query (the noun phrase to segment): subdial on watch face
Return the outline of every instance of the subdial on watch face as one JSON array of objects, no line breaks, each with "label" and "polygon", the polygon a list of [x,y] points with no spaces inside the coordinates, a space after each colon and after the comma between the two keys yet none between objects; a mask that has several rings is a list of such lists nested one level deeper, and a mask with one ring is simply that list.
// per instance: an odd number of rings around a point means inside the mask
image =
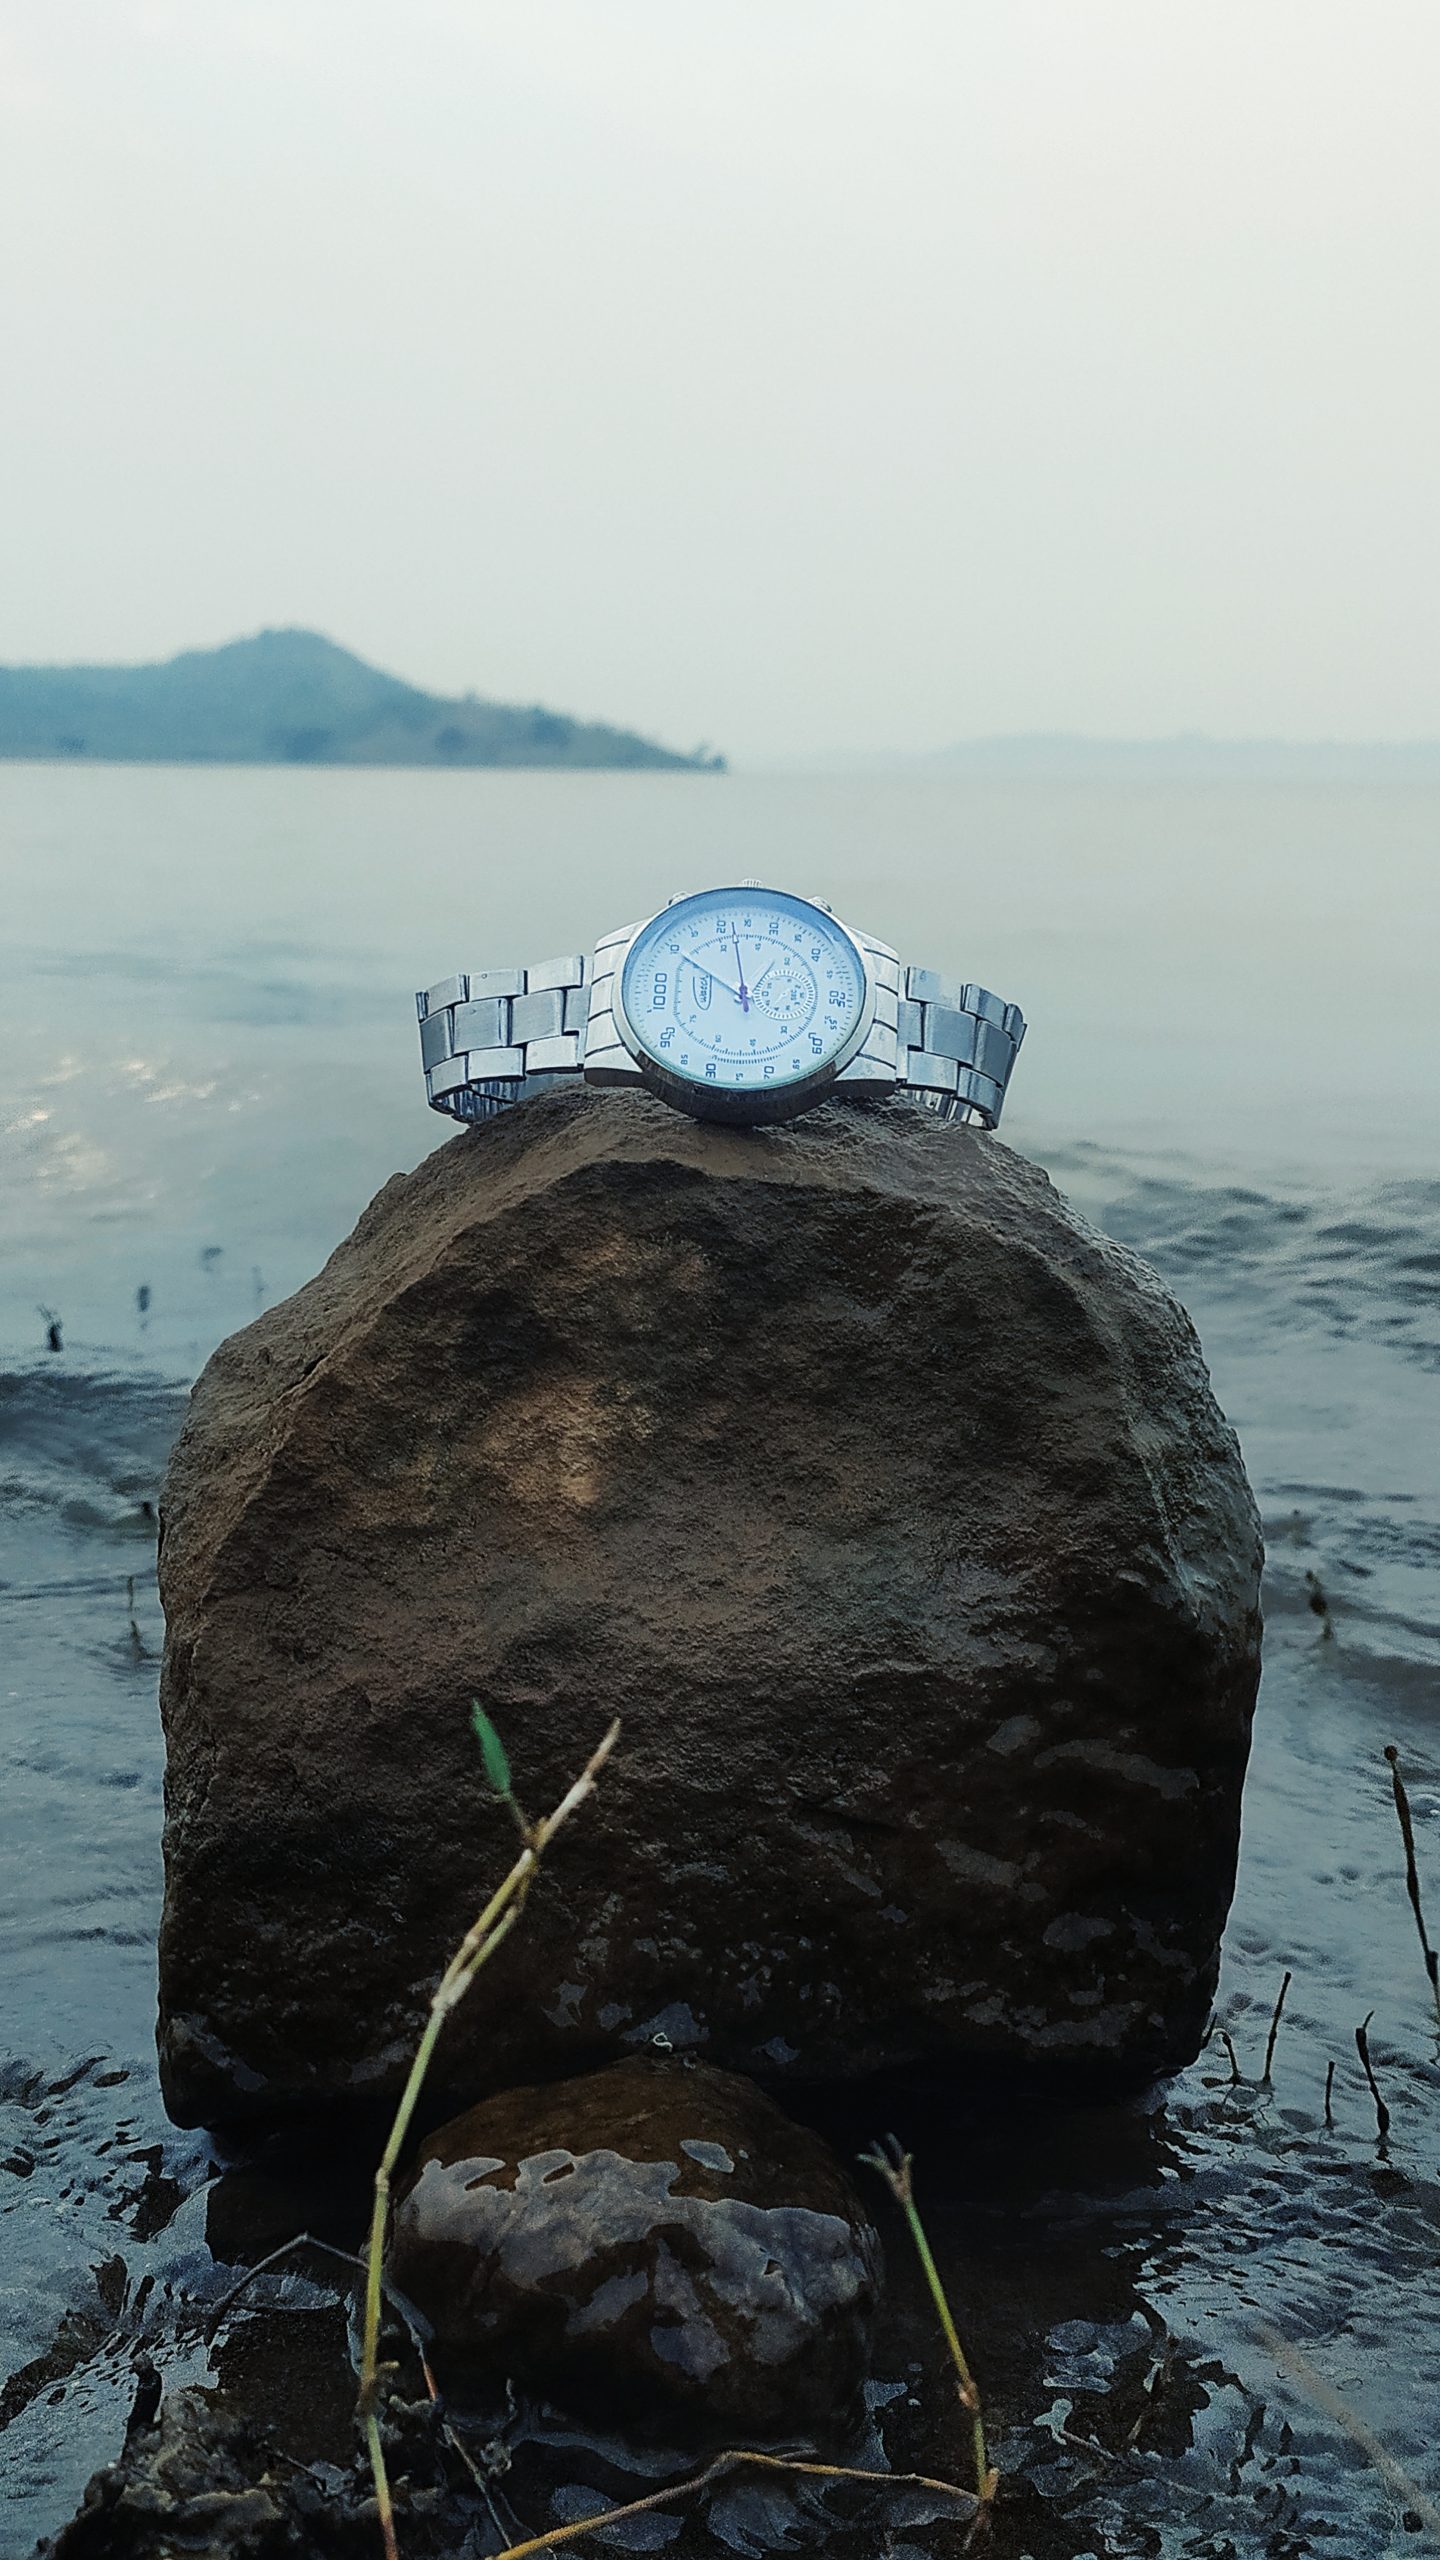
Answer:
[{"label": "subdial on watch face", "polygon": [[766,971],[755,990],[755,1001],[765,1014],[773,1018],[784,1036],[793,1037],[804,1030],[813,1017],[817,1001],[816,981],[809,968],[796,955],[786,954]]}]

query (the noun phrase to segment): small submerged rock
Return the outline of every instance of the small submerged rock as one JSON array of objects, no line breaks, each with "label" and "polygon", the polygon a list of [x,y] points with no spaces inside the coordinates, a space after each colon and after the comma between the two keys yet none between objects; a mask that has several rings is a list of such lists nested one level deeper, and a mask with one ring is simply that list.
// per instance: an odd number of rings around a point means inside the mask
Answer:
[{"label": "small submerged rock", "polygon": [[[133,2425],[119,2457],[92,2476],[76,2515],[36,2554],[36,2560],[217,2560],[374,2560],[381,2547],[371,2476],[364,2454],[352,2449],[344,2466],[304,2459],[282,2441],[289,2430],[245,2403],[200,2386],[168,2393],[151,2423]],[[477,2549],[489,2526],[483,2495],[445,2476],[430,2404],[398,2403],[392,2394],[383,2423],[403,2560],[449,2560]]]},{"label": "small submerged rock", "polygon": [[203,2390],[189,2389],[169,2396],[153,2424],[133,2429],[120,2458],[93,2476],[78,2512],[56,2537],[41,2546],[40,2560],[170,2560],[180,2551],[210,2560],[263,2560],[284,2549],[318,2551],[334,2547],[328,2538],[301,2532],[325,2523],[332,2502],[320,2500],[308,2481],[302,2501],[296,2501],[293,2473],[281,2468],[267,2442],[248,2420],[223,2412]]},{"label": "small submerged rock", "polygon": [[444,2126],[422,2150],[417,2176],[397,2210],[392,2253],[393,2280],[432,2323],[440,2349],[567,2405],[731,2438],[840,2440],[854,2418],[865,2374],[881,2269],[879,2243],[851,2183],[820,2139],[790,2122],[752,2083],[708,2066],[637,2057],[585,2078],[490,2098]]}]

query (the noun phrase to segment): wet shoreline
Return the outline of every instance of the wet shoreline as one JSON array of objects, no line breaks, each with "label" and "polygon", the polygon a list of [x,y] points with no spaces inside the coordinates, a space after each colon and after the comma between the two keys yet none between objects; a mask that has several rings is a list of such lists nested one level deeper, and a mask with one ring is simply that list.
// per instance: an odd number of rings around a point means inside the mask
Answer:
[{"label": "wet shoreline", "polygon": [[[1220,1392],[1241,1429],[1268,1527],[1267,1664],[1217,2016],[1224,2032],[1177,2082],[1126,2107],[1006,2108],[963,2096],[898,2127],[915,2150],[928,2221],[984,2382],[1003,2468],[1045,2503],[1016,2510],[1017,2551],[1345,2550],[1348,2559],[1417,2545],[1375,2464],[1275,2352],[1274,2335],[1310,2362],[1432,2498],[1438,2491],[1424,2374],[1440,2311],[1435,2251],[1440,2057],[1383,1751],[1396,1743],[1412,1789],[1420,1862],[1440,1903],[1435,1726],[1440,1518],[1426,1400],[1437,1368],[1426,1274],[1440,1219],[1433,1185],[1337,1208],[1155,1178],[1092,1159],[1056,1174],[1094,1215],[1157,1260],[1197,1314]],[[192,2315],[317,2206],[301,2155],[234,2160],[204,2136],[178,2135],[159,2111],[150,2041],[160,1766],[153,1693],[161,1637],[146,1516],[185,1392],[149,1375],[78,1376],[68,1356],[12,1371],[0,1410],[11,1736],[15,1747],[4,1922],[12,2017],[2,2099],[7,2249],[0,2548],[17,2559],[73,2509],[88,2476],[122,2441],[144,2352],[172,2388],[215,2372],[275,2372],[284,2322],[322,2319],[315,2271],[280,2282],[272,2298],[311,2310],[237,2309],[211,2362]],[[886,2225],[892,2300],[876,2368],[889,2461],[942,2472],[958,2457],[942,2362],[896,2228]],[[703,2552],[773,2548],[779,2512],[750,2486],[644,2547]],[[546,2457],[515,2477],[535,2530],[574,2494]],[[344,2195],[326,2166],[332,2227],[351,2243],[363,2214],[364,2161]],[[1369,2048],[1392,2123],[1383,2147],[1353,2037],[1370,2011]],[[881,2129],[848,2103],[821,2111],[842,2150]],[[842,2550],[835,2521],[786,2511],[785,2528]],[[1277,1993],[1290,1971],[1268,2087],[1260,2080]],[[320,2356],[313,2389],[327,2406],[344,2384]]]}]

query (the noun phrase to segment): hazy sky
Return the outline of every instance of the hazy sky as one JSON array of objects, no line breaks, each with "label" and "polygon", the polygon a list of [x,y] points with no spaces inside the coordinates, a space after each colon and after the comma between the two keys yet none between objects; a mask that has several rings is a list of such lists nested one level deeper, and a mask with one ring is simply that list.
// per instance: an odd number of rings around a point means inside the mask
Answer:
[{"label": "hazy sky", "polygon": [[415,680],[602,715],[751,757],[1028,729],[1400,737],[1440,734],[1440,8],[1435,0],[0,0],[0,660],[155,657],[278,622],[310,623]]}]

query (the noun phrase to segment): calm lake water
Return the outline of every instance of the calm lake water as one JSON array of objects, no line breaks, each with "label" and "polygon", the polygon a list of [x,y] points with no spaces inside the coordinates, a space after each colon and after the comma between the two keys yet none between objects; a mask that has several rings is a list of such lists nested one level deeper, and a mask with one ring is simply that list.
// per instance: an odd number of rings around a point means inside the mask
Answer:
[{"label": "calm lake water", "polygon": [[[167,2127],[156,2096],[152,2041],[160,1792],[152,1507],[188,1382],[217,1340],[312,1273],[383,1179],[445,1137],[421,1099],[411,990],[453,967],[547,956],[710,879],[762,875],[818,895],[904,950],[1017,997],[1033,1021],[1004,1131],[1099,1222],[1149,1254],[1192,1308],[1268,1522],[1267,1667],[1220,2006],[1243,2082],[1219,2047],[1146,2105],[932,2140],[933,2225],[1001,2431],[1000,2457],[1071,2517],[1075,2553],[1370,2555],[1423,2547],[1427,2528],[1273,2341],[1288,2340],[1438,2501],[1440,2045],[1405,1886],[1384,1744],[1408,1771],[1433,1927],[1440,1908],[1440,790],[1417,787],[152,770],[0,767],[0,1690],[5,1776],[0,1805],[0,2552],[19,2555],[62,2520],[123,2433],[141,2338],[182,2371],[174,2305],[219,2293],[212,2146]],[[647,2549],[769,2550],[779,2529],[736,2492],[698,2528],[656,2524]],[[1372,2010],[1371,2051],[1394,2121],[1382,2147],[1353,2032]],[[1254,2086],[1284,1970],[1294,1973],[1268,2091]],[[1138,2434],[1105,2432],[1128,2390],[1145,2398]],[[1314,1576],[1331,1600],[1333,1639],[1310,1608]],[[824,2524],[792,2512],[787,2530],[823,2542]]]}]

